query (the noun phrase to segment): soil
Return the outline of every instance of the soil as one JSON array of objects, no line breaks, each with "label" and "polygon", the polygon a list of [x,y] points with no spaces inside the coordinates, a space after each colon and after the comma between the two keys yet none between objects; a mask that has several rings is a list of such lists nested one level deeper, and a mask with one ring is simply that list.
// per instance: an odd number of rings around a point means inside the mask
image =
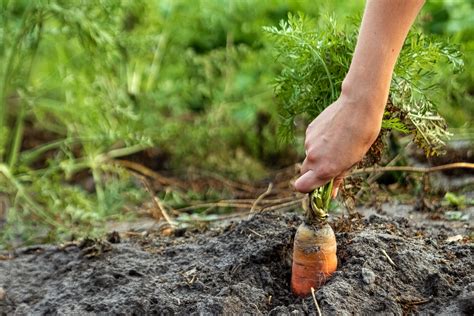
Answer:
[{"label": "soil", "polygon": [[[293,315],[316,314],[315,304],[312,297],[302,299],[292,295],[289,289],[292,238],[301,220],[300,214],[291,212],[284,214],[264,212],[247,219],[200,232],[193,228],[175,230],[170,237],[151,232],[133,235],[111,234],[103,240],[90,240],[58,246],[47,245],[17,249],[12,258],[0,260],[0,314],[115,314],[140,315],[145,314],[176,315],[245,314]],[[404,315],[409,314],[474,315],[474,248],[471,240],[472,230],[469,224],[453,226],[446,224],[432,225],[426,221],[415,221],[385,213],[368,212],[366,217],[355,216],[333,219],[332,224],[336,231],[338,243],[338,270],[326,284],[316,292],[316,297],[323,315],[382,314]]]}]

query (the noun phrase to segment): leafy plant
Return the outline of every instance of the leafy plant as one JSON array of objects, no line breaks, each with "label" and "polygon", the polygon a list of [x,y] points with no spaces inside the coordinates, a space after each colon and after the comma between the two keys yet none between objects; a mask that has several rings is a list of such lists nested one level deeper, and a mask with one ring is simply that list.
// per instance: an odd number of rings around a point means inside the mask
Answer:
[{"label": "leafy plant", "polygon": [[[153,157],[155,164],[181,175],[188,169],[197,169],[239,179],[260,179],[272,165],[280,166],[294,162],[297,152],[296,145],[279,143],[276,131],[279,117],[275,100],[269,83],[282,68],[273,60],[271,48],[261,26],[275,24],[289,12],[302,11],[314,16],[327,9],[339,16],[362,9],[363,2],[331,2],[316,6],[313,1],[257,0],[167,0],[159,1],[129,0],[75,1],[53,0],[43,1],[7,0],[0,3],[0,199],[9,199],[7,213],[0,212],[0,247],[60,239],[99,232],[108,220],[127,218],[133,213],[125,210],[138,206],[149,198],[129,174],[114,163],[115,159],[130,159],[152,148],[163,153],[165,158]],[[403,118],[387,114],[384,127],[402,130],[407,127]],[[188,203],[199,194],[185,191],[185,201],[171,202],[169,193],[158,192],[163,199],[174,205]],[[225,194],[219,188],[210,198]],[[334,86],[337,95],[337,82]]]},{"label": "leafy plant", "polygon": [[[301,14],[297,15],[290,14],[287,21],[281,20],[279,27],[265,27],[277,47],[277,60],[283,64],[283,68],[275,84],[275,91],[281,101],[280,112],[283,119],[282,132],[288,139],[294,134],[296,117],[302,116],[307,120],[314,118],[325,108],[337,99],[343,80],[350,66],[351,58],[357,39],[357,23],[348,23],[343,27],[339,27],[334,17],[322,17],[318,24]],[[433,66],[443,62],[449,62],[456,71],[463,65],[459,52],[452,46],[435,40],[417,31],[412,31],[408,36],[394,71],[389,98],[395,110],[387,112],[384,118],[383,127],[404,131],[410,131],[414,136],[415,142],[423,148],[428,156],[442,152],[446,139],[450,136],[443,118],[438,115],[434,104],[429,97],[430,92],[437,87],[432,81],[434,77]]]},{"label": "leafy plant", "polygon": [[464,128],[472,128],[474,116],[474,73],[469,70],[474,68],[474,3],[471,1],[456,1],[442,0],[440,1],[430,1],[425,4],[422,13],[422,26],[427,33],[435,34],[439,36],[449,37],[452,42],[458,44],[463,55],[466,71],[461,72],[453,76],[449,68],[444,65],[440,65],[436,67],[437,76],[436,80],[440,83],[437,95],[437,99],[440,106],[439,109],[447,119],[451,127]]},{"label": "leafy plant", "polygon": [[265,166],[258,160],[289,148],[277,143],[273,132],[276,120],[271,91],[267,84],[274,70],[267,48],[263,45],[261,25],[277,20],[293,7],[311,7],[310,2],[290,5],[281,0],[271,2],[202,0],[191,3],[185,0],[150,2],[105,0],[100,2],[36,1],[0,1],[0,175],[0,194],[9,198],[9,208],[5,216],[6,223],[0,233],[0,240],[7,245],[23,240],[39,240],[35,231],[54,239],[73,234],[95,233],[108,220],[121,214],[129,203],[140,204],[136,197],[142,195],[141,190],[113,161],[118,158],[124,159],[149,148],[157,148],[171,158],[160,163],[181,173],[188,168],[199,168],[239,178],[255,178],[265,174]]},{"label": "leafy plant", "polygon": [[467,199],[465,195],[462,195],[451,192],[447,192],[444,197],[443,204],[448,205],[454,207],[458,209],[462,209],[466,207],[466,205],[472,205],[474,201],[474,200],[470,199]]}]

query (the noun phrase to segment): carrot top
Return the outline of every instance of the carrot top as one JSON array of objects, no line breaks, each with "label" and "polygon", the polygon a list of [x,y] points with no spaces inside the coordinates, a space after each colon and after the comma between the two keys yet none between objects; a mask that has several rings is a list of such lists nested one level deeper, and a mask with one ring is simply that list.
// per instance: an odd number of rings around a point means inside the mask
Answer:
[{"label": "carrot top", "polygon": [[306,218],[309,223],[318,223],[325,222],[328,216],[327,210],[328,210],[331,199],[331,195],[333,187],[333,179],[330,182],[323,186],[316,189],[309,194],[309,204],[306,210]]}]

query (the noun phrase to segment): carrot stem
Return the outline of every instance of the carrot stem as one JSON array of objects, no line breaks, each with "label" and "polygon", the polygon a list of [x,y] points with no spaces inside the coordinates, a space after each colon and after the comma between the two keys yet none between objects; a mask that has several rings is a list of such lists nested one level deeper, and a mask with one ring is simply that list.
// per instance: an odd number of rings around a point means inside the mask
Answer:
[{"label": "carrot stem", "polygon": [[316,189],[309,194],[309,201],[306,214],[306,218],[309,223],[321,223],[325,222],[328,216],[327,210],[328,210],[331,199],[331,195],[333,187],[333,179],[325,185],[321,187]]}]

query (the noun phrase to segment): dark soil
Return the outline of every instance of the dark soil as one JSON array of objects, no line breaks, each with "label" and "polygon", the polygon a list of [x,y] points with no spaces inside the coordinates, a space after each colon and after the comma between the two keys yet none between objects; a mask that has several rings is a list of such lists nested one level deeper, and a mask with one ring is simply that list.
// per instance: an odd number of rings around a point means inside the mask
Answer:
[{"label": "dark soil", "polygon": [[[190,229],[175,231],[173,236],[165,237],[152,234],[121,239],[115,234],[102,241],[87,240],[77,245],[28,247],[17,250],[13,259],[0,261],[0,286],[4,291],[0,296],[0,314],[130,314],[191,315],[228,314],[260,314],[283,315],[315,314],[315,305],[312,297],[303,299],[292,296],[289,289],[292,237],[301,220],[298,214],[260,213],[247,220],[199,233]],[[342,219],[332,222],[337,231],[339,264],[337,273],[315,294],[323,315],[382,314],[420,314],[470,315],[474,314],[474,249],[467,238],[449,243],[446,239],[461,232],[445,226],[430,226],[426,223],[413,224],[404,218],[373,214],[364,219]],[[468,226],[462,230],[463,236],[470,234]]]}]

